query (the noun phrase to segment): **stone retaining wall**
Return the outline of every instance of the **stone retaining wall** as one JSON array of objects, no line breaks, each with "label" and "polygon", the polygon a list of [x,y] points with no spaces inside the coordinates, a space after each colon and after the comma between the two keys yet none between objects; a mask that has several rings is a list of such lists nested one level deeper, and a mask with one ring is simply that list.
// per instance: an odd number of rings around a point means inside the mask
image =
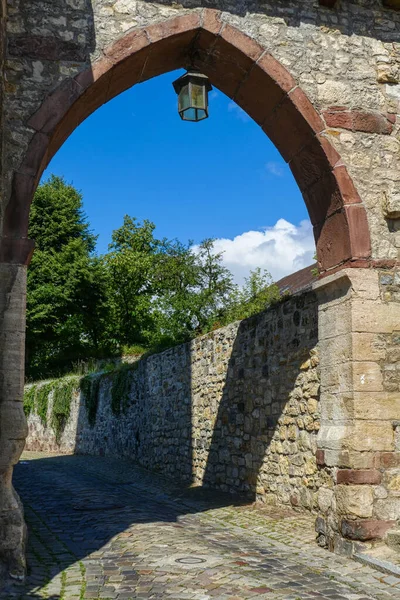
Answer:
[{"label": "stone retaining wall", "polygon": [[[312,510],[316,509],[317,493],[321,483],[326,483],[326,472],[316,470],[316,441],[319,428],[319,384],[317,342],[317,308],[315,294],[307,293],[285,301],[254,317],[228,326],[185,344],[141,360],[126,371],[128,395],[121,395],[121,412],[117,415],[113,409],[112,391],[119,375],[115,373],[94,376],[99,378],[99,400],[95,424],[90,426],[82,392],[73,393],[70,416],[58,444],[51,425],[45,427],[36,413],[30,414],[27,449],[113,455],[130,457],[146,467],[189,483],[203,484],[226,491],[250,494],[260,500],[290,504]],[[50,395],[47,423],[51,423],[52,393]]]}]

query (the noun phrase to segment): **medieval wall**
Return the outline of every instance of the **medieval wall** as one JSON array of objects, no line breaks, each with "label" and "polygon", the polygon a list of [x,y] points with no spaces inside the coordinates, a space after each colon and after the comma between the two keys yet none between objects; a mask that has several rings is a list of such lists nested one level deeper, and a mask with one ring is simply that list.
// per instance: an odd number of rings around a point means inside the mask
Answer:
[{"label": "medieval wall", "polygon": [[[127,372],[128,388],[117,382],[118,374],[99,375],[99,400],[95,424],[89,424],[83,393],[78,391],[72,395],[71,415],[57,445],[51,423],[52,399],[50,394],[46,428],[37,414],[30,414],[27,449],[114,455],[132,458],[148,468],[187,482],[206,485],[226,491],[245,493],[262,500],[316,509],[318,487],[327,480],[324,471],[318,471],[316,461],[316,441],[319,428],[319,386],[317,342],[317,310],[315,294],[309,293],[287,300],[252,318],[230,325],[193,341],[139,361]],[[113,393],[117,385],[121,389],[119,414],[115,414],[115,399]]]}]

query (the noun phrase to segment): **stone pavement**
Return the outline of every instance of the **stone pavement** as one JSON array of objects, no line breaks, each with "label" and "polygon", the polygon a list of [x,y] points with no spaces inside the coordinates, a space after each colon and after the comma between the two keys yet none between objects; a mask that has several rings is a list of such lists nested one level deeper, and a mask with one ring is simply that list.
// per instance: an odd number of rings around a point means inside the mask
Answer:
[{"label": "stone pavement", "polygon": [[310,599],[335,600],[400,599],[400,579],[373,570],[349,559],[334,555],[316,546],[314,541],[313,518],[285,510],[242,505],[226,495],[210,493],[198,488],[182,488],[128,462],[107,458],[26,453],[15,471],[15,484],[24,502],[29,530],[29,575],[25,584],[15,584],[0,595],[3,600],[19,599],[82,600],[89,599],[148,600],[152,599],[175,600],[297,600]]}]

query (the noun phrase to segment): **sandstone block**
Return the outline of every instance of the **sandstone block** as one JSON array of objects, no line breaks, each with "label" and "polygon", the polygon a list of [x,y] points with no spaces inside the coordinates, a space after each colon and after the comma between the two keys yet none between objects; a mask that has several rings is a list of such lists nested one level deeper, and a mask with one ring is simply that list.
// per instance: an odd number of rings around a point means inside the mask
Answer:
[{"label": "sandstone block", "polygon": [[374,464],[376,468],[386,469],[394,467],[400,467],[400,452],[378,452],[374,454]]},{"label": "sandstone block", "polygon": [[381,474],[378,470],[374,469],[359,470],[351,469],[339,469],[337,472],[337,484],[355,484],[359,485],[362,484],[379,485],[381,482]]},{"label": "sandstone block", "polygon": [[350,539],[360,541],[366,541],[376,539],[382,539],[385,535],[387,531],[395,525],[395,521],[369,520],[371,519],[359,520],[351,520],[343,519],[341,523],[341,531],[343,536]]},{"label": "sandstone block", "polygon": [[318,447],[326,453],[327,450],[333,450],[340,452],[343,448],[343,441],[347,438],[349,427],[348,423],[344,422],[340,423],[324,422],[322,425],[318,435]]},{"label": "sandstone block", "polygon": [[397,330],[400,322],[400,304],[391,302],[383,304],[372,300],[361,300],[355,299],[353,302],[353,332],[381,333],[391,333]]},{"label": "sandstone block", "polygon": [[325,388],[322,394],[320,403],[321,419],[326,422],[336,422],[345,420],[353,416],[353,394],[351,391],[343,392],[338,392],[326,391]]},{"label": "sandstone block", "polygon": [[354,417],[360,419],[389,421],[397,419],[400,414],[400,396],[399,392],[367,392],[354,392]]},{"label": "sandstone block", "polygon": [[341,336],[351,333],[352,327],[350,304],[348,300],[345,300],[340,303],[331,305],[328,303],[321,306],[318,313],[318,323],[320,340]]},{"label": "sandstone block", "polygon": [[338,465],[343,468],[346,467],[352,469],[371,469],[376,468],[375,459],[375,454],[372,452],[362,452],[348,451],[346,450],[341,453],[340,458]]},{"label": "sandstone block", "polygon": [[327,367],[334,364],[336,369],[338,364],[348,362],[352,357],[352,337],[350,333],[342,335],[324,339],[321,340],[319,344],[320,356],[321,356],[320,363],[321,367]]},{"label": "sandstone block", "polygon": [[374,515],[377,519],[384,520],[389,520],[398,521],[400,514],[400,497],[389,497],[385,499],[380,499],[375,501],[374,510]]},{"label": "sandstone block", "polygon": [[396,496],[400,495],[400,469],[387,469],[384,473],[384,479],[386,486],[387,490],[389,491],[391,496]]},{"label": "sandstone block", "polygon": [[384,359],[386,352],[384,339],[379,334],[363,333],[352,333],[352,358],[356,361],[370,361],[377,362]]},{"label": "sandstone block", "polygon": [[329,511],[332,505],[334,494],[333,490],[325,487],[321,487],[318,492],[318,506],[321,512],[325,514]]},{"label": "sandstone block", "polygon": [[[400,552],[400,530],[396,529],[387,532],[385,539],[386,544],[398,552]],[[393,526],[397,523],[393,522]]]},{"label": "sandstone block", "polygon": [[374,392],[378,392],[383,390],[382,372],[380,366],[374,362],[353,362],[353,387],[354,391]]},{"label": "sandstone block", "polygon": [[333,393],[341,393],[348,392],[353,390],[353,365],[350,361],[346,363],[339,364],[333,368],[331,366],[325,367],[321,367],[320,371],[321,383],[321,390],[323,391],[328,390]]},{"label": "sandstone block", "polygon": [[338,485],[335,491],[335,495],[336,499],[338,512],[343,515],[349,515],[364,518],[368,518],[372,516],[373,512],[373,502],[374,498],[372,488],[368,486],[346,485]]},{"label": "sandstone block", "polygon": [[373,133],[385,135],[389,135],[393,129],[393,124],[388,120],[386,115],[374,111],[346,110],[334,110],[338,107],[332,107],[332,109],[323,112],[326,123],[330,127],[341,128],[354,131],[358,131],[366,133]]},{"label": "sandstone block", "polygon": [[352,451],[394,451],[394,434],[392,426],[390,422],[380,421],[356,421],[353,427],[347,429],[346,433],[342,441],[342,447]]}]

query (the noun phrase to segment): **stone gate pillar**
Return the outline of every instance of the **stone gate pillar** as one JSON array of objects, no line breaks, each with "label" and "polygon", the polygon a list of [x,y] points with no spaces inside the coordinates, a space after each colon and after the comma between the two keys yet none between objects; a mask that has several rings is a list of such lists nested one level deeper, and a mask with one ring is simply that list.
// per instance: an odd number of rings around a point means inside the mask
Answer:
[{"label": "stone gate pillar", "polygon": [[375,269],[345,269],[318,282],[315,287],[319,297],[319,337],[321,364],[321,427],[318,439],[317,462],[326,475],[324,484],[319,491],[318,500],[320,514],[316,522],[319,543],[339,552],[350,553],[355,549],[355,543],[382,538],[400,516],[400,273]]},{"label": "stone gate pillar", "polygon": [[26,266],[0,262],[0,565],[5,565],[11,577],[23,577],[25,570],[25,528],[22,505],[12,485],[13,466],[17,463],[24,446],[27,428],[23,407],[25,326],[26,288]]}]

